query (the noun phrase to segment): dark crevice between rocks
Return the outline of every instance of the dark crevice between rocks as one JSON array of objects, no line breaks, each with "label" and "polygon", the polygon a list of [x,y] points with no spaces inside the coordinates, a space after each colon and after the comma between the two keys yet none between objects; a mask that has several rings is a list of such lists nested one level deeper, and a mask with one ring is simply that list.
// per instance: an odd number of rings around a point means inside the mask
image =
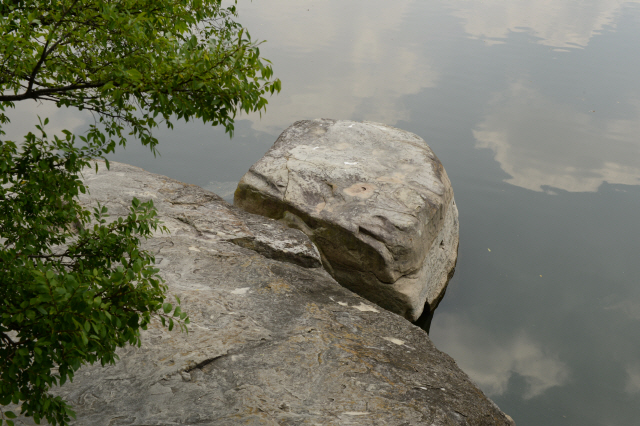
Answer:
[{"label": "dark crevice between rocks", "polygon": [[206,359],[195,365],[190,367],[189,368],[184,370],[186,373],[190,373],[195,370],[200,369],[202,369],[207,366],[224,357],[228,356],[228,354],[223,354],[218,356]]},{"label": "dark crevice between rocks", "polygon": [[429,334],[431,323],[434,315],[435,307],[433,311],[427,301],[424,307],[423,312],[419,318],[414,322],[414,326],[415,325],[426,331],[427,334]]},{"label": "dark crevice between rocks", "polygon": [[202,237],[203,233],[195,226],[195,224],[184,215],[182,216],[174,216],[173,218],[191,227],[194,231],[198,237]]},{"label": "dark crevice between rocks", "polygon": [[285,166],[287,170],[287,182],[283,196],[283,200],[286,200],[289,188],[289,184],[291,179],[291,172],[288,165],[290,158],[291,157],[286,157],[286,159]]},{"label": "dark crevice between rocks", "polygon": [[448,288],[448,284],[454,275],[455,271],[455,266],[449,271],[447,279],[447,284],[443,290],[439,298],[435,300],[432,308],[427,301],[424,307],[423,312],[421,315],[413,324],[425,330],[427,334],[429,334],[430,328],[436,309],[441,301],[444,297]]}]

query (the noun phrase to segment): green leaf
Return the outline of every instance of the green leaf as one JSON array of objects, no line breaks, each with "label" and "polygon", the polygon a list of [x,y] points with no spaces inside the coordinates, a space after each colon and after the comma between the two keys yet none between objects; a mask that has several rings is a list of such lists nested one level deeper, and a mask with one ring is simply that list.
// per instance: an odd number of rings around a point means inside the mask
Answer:
[{"label": "green leaf", "polygon": [[128,72],[127,73],[130,78],[134,80],[138,80],[142,79],[142,74],[136,69],[130,69],[126,71]]}]

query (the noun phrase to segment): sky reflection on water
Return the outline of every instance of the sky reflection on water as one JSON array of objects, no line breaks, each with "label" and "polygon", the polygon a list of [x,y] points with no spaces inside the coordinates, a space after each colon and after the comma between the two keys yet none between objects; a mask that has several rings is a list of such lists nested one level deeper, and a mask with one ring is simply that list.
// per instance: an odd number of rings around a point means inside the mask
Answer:
[{"label": "sky reflection on water", "polygon": [[473,131],[477,148],[487,148],[493,151],[495,160],[499,162],[502,169],[512,177],[505,182],[536,191],[542,191],[546,186],[549,193],[554,193],[551,187],[573,192],[597,191],[602,183],[634,185],[640,184],[640,164],[636,155],[640,148],[640,115],[635,105],[628,105],[633,114],[632,118],[618,117],[607,118],[608,109],[605,105],[593,110],[582,102],[577,105],[573,102],[561,103],[541,93],[525,81],[513,82],[504,92],[494,94],[486,106],[487,113],[483,121],[479,123]]},{"label": "sky reflection on water", "polygon": [[[439,344],[447,347],[449,351],[457,354],[456,361],[489,396],[504,395],[508,390],[509,379],[516,374],[524,378],[526,385],[522,397],[527,400],[540,395],[550,388],[567,384],[569,377],[569,368],[565,363],[559,360],[557,354],[548,353],[539,342],[532,340],[524,328],[510,336],[499,336],[484,328],[451,313],[438,313],[438,327],[435,337]],[[469,347],[473,347],[473,351],[468,351]]]},{"label": "sky reflection on water", "polygon": [[532,0],[525,2],[516,2],[508,0],[488,0],[480,1],[454,0],[449,3],[453,9],[452,13],[464,20],[463,28],[471,37],[485,41],[490,44],[506,43],[511,32],[526,32],[539,39],[538,43],[553,47],[560,51],[564,48],[587,47],[591,39],[601,33],[604,28],[615,24],[616,20],[623,12],[623,8],[638,1],[612,0],[585,1],[581,0]]},{"label": "sky reflection on water", "polygon": [[[640,416],[640,261],[640,185],[640,2],[612,0],[535,0],[523,2],[504,0],[401,1],[272,0],[239,3],[240,17],[255,39],[267,39],[261,50],[283,82],[283,92],[271,100],[266,114],[239,117],[235,139],[230,142],[222,130],[195,123],[177,123],[174,131],[158,130],[161,158],[155,158],[134,142],[112,158],[229,194],[234,184],[271,145],[282,130],[299,119],[319,117],[379,121],[417,133],[427,141],[441,159],[452,182],[460,214],[461,232],[458,268],[432,323],[431,336],[438,347],[452,356],[519,426],[556,425],[633,425]],[[44,105],[36,110],[55,114],[54,127],[81,130],[87,119],[69,111],[54,112]],[[11,135],[22,135],[34,105],[19,105]]]}]

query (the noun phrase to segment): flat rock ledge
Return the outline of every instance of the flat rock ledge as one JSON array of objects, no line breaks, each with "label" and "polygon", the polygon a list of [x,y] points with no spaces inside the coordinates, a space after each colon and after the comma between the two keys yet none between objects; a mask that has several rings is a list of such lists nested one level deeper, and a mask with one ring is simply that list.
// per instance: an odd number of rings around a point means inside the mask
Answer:
[{"label": "flat rock ledge", "polygon": [[378,123],[317,119],[296,122],[282,133],[273,146],[242,178],[235,193],[234,204],[246,211],[279,220],[304,232],[318,247],[326,270],[341,284],[378,305],[415,322],[424,312],[431,315],[443,296],[456,264],[459,235],[458,214],[450,182],[441,163],[423,139],[412,133]]},{"label": "flat rock ledge", "polygon": [[[155,323],[142,333],[142,346],[119,349],[120,361],[111,366],[83,366],[72,381],[53,391],[71,402],[78,414],[74,425],[101,426],[136,425],[270,425],[513,425],[512,421],[474,385],[450,357],[436,349],[425,332],[394,313],[383,310],[338,284],[320,265],[317,253],[306,236],[277,222],[236,209],[211,192],[123,164],[111,163],[111,171],[86,172],[90,195],[82,199],[88,205],[99,201],[109,208],[112,220],[125,213],[133,196],[144,201],[152,199],[171,234],[158,234],[143,244],[153,252],[171,293],[182,298],[182,307],[192,318],[188,334],[164,329]],[[18,418],[17,424],[33,424],[30,419]]]}]

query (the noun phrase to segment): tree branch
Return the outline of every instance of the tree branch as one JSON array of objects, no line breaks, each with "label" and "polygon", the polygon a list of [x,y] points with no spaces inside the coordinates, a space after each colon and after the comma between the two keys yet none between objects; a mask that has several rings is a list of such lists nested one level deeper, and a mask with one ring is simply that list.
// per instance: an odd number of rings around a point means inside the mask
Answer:
[{"label": "tree branch", "polygon": [[97,88],[104,86],[106,82],[99,82],[95,83],[91,83],[75,84],[59,87],[45,89],[33,90],[29,91],[29,89],[24,93],[16,95],[0,95],[0,102],[7,101],[17,101],[29,99],[38,99],[43,96],[52,94],[69,92],[70,91],[86,89]]},{"label": "tree branch", "polygon": [[[42,65],[49,54],[54,51],[64,38],[62,37],[57,41],[49,49],[48,46],[50,41],[48,38],[45,44],[40,58],[34,67],[30,76],[29,81],[29,85],[27,89],[27,93],[31,92],[35,78]],[[64,11],[60,19],[53,28],[52,33],[53,33],[59,28],[63,21],[65,17],[69,12],[76,4],[80,0],[74,0],[70,7]]]}]

